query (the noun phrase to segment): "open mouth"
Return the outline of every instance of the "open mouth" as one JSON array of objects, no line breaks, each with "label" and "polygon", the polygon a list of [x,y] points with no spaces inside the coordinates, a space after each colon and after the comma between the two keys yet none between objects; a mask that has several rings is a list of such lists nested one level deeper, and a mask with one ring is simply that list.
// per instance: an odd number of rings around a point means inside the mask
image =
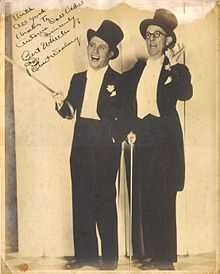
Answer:
[{"label": "open mouth", "polygon": [[94,62],[98,62],[100,58],[100,57],[95,56],[91,56],[91,60]]}]

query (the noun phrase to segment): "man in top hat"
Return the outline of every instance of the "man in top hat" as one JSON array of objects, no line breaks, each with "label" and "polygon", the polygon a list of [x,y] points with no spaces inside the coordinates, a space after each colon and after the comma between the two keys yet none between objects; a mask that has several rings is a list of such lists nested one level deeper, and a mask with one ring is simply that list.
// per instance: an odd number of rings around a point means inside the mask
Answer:
[{"label": "man in top hat", "polygon": [[100,267],[106,269],[116,269],[118,261],[117,215],[116,208],[116,189],[115,185],[117,170],[119,165],[120,149],[120,143],[116,129],[118,122],[120,108],[119,95],[119,86],[120,74],[112,69],[109,65],[109,61],[117,57],[119,53],[117,46],[123,38],[123,33],[119,26],[113,22],[108,20],[104,20],[96,32],[90,28],[87,32],[88,47],[87,48],[89,64],[88,70],[73,75],[67,97],[63,101],[61,97],[56,95],[56,108],[59,114],[64,118],[71,119],[76,111],[76,120],[70,161],[72,184],[73,222],[74,233],[75,261],[67,265],[71,268],[77,268],[86,265],[97,266],[98,262],[98,244],[96,230],[96,225],[100,234],[103,265]]},{"label": "man in top hat", "polygon": [[130,132],[128,138],[136,138],[134,153],[133,207],[133,253],[136,258],[142,258],[142,269],[154,268],[165,269],[173,269],[173,264],[177,259],[176,224],[176,196],[177,192],[183,190],[185,173],[183,135],[179,118],[176,108],[177,100],[184,101],[190,99],[192,95],[191,75],[187,67],[182,64],[171,65],[170,61],[166,55],[166,51],[174,46],[176,42],[176,38],[174,30],[177,26],[177,20],[174,14],[165,9],[158,9],[155,13],[153,19],[147,19],[142,21],[140,25],[140,32],[146,43],[148,54],[147,60],[139,60],[131,70],[123,74],[123,84],[127,97],[125,98]]}]

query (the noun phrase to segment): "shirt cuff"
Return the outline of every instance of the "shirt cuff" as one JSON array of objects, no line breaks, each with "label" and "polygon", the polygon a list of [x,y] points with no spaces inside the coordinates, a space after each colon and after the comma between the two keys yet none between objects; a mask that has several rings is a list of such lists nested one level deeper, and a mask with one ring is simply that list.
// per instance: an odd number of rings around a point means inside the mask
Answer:
[{"label": "shirt cuff", "polygon": [[74,109],[70,103],[66,100],[62,103],[59,103],[59,105],[56,101],[55,106],[55,107],[59,114],[64,118],[68,119],[72,119],[74,116]]}]

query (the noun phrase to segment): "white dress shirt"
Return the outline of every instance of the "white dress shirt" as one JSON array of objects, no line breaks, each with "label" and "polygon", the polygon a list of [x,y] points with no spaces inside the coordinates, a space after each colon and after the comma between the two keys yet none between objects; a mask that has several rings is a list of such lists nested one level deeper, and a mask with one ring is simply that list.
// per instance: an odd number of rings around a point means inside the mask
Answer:
[{"label": "white dress shirt", "polygon": [[97,106],[100,89],[103,81],[104,75],[108,67],[107,66],[99,70],[94,70],[91,68],[88,69],[87,74],[87,79],[82,108],[80,117],[93,119],[100,120],[100,118],[97,113]]},{"label": "white dress shirt", "polygon": [[145,116],[150,113],[154,115],[159,117],[160,116],[159,111],[157,105],[157,87],[160,74],[164,59],[164,55],[163,55],[158,59],[154,60],[150,58],[147,61],[147,63],[144,69],[139,82],[137,90],[137,116],[140,118],[146,117]]}]

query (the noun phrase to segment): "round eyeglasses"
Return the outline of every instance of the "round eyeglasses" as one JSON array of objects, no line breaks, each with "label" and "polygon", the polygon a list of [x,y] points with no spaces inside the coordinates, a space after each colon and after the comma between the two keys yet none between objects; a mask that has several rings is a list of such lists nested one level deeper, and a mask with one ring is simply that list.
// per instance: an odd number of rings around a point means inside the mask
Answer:
[{"label": "round eyeglasses", "polygon": [[147,40],[151,39],[151,36],[154,40],[156,38],[157,39],[161,37],[161,36],[165,36],[167,35],[159,31],[156,31],[152,33],[148,31],[146,33],[146,39],[149,39]]}]

